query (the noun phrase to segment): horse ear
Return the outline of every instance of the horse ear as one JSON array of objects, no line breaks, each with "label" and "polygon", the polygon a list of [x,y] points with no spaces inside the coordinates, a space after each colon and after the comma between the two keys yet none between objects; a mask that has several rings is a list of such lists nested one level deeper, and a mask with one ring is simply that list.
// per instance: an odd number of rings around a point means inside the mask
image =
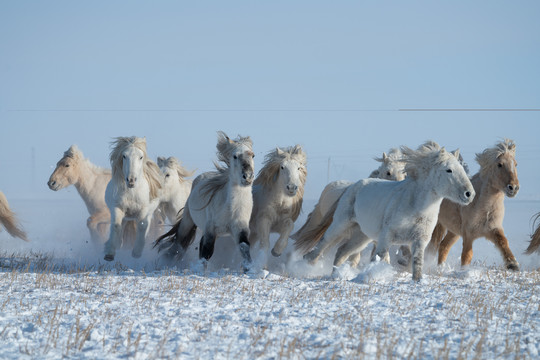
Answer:
[{"label": "horse ear", "polygon": [[160,167],[164,165],[165,161],[165,157],[159,156],[158,155],[157,162],[158,166],[160,166]]},{"label": "horse ear", "polygon": [[459,159],[460,161],[460,151],[461,150],[457,149],[452,152],[452,153],[458,161]]},{"label": "horse ear", "polygon": [[382,160],[384,164],[388,164],[389,162],[389,158],[385,152],[383,152],[382,159]]},{"label": "horse ear", "polygon": [[281,156],[281,155],[285,154],[283,153],[285,152],[278,147],[276,147],[276,153]]}]

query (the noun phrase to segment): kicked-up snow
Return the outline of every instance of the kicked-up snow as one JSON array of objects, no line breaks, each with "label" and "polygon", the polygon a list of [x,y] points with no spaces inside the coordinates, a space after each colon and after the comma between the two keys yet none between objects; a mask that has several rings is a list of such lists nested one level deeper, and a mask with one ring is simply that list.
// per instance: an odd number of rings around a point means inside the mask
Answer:
[{"label": "kicked-up snow", "polygon": [[[102,262],[102,249],[95,249],[86,240],[88,236],[84,226],[56,228],[46,217],[67,216],[72,209],[59,207],[44,218],[39,227],[27,226],[33,243],[27,244],[0,234],[4,247],[0,255],[0,359],[39,358],[116,359],[123,358],[237,359],[394,358],[451,359],[536,358],[540,356],[540,273],[537,269],[538,256],[526,257],[522,254],[529,228],[523,227],[520,222],[538,203],[524,204],[509,207],[507,232],[512,248],[522,265],[522,272],[505,271],[500,257],[484,239],[476,240],[474,265],[465,269],[459,266],[460,243],[456,244],[449,263],[443,266],[426,264],[424,277],[420,283],[412,282],[410,270],[393,264],[363,262],[357,270],[346,264],[332,273],[332,253],[315,266],[310,266],[290,249],[280,258],[271,257],[268,270],[259,269],[247,274],[242,273],[236,247],[226,239],[216,242],[216,257],[212,258],[206,269],[196,259],[197,250],[191,249],[184,263],[174,266],[163,263],[148,245],[142,259],[131,259],[129,250],[121,250],[115,263]],[[20,217],[43,210],[23,207]]]}]

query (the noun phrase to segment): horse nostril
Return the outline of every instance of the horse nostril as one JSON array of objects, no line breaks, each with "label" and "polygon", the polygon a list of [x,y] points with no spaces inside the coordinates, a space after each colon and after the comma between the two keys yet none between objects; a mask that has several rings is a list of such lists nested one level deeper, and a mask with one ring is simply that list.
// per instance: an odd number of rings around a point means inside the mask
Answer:
[{"label": "horse nostril", "polygon": [[515,190],[513,189],[515,188],[511,185],[508,185],[508,189],[511,191]]},{"label": "horse nostril", "polygon": [[465,196],[468,198],[472,197],[471,196],[471,192],[470,191],[466,191],[468,192],[465,192]]}]

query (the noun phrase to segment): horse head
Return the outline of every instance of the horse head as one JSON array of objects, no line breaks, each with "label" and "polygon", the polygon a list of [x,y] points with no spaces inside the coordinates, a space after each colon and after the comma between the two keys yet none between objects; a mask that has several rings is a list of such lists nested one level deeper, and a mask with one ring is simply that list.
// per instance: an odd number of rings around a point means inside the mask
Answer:
[{"label": "horse head", "polygon": [[517,163],[515,159],[515,153],[516,145],[512,140],[506,139],[498,143],[493,148],[489,148],[476,155],[476,159],[481,167],[480,172],[481,176],[486,177],[492,184],[495,188],[504,192],[509,198],[516,196],[520,187],[517,172]]},{"label": "horse head", "polygon": [[459,160],[459,150],[449,152],[439,146],[436,142],[430,141],[420,146],[416,151],[403,146],[401,149],[404,156],[404,160],[406,164],[405,169],[409,177],[414,179],[423,178],[430,183],[432,191],[442,197],[461,205],[467,205],[472,202],[476,194],[473,186],[468,176]]},{"label": "horse head", "polygon": [[113,177],[117,178],[117,181],[125,181],[128,188],[134,188],[142,176],[144,176],[144,168],[147,161],[146,150],[146,139],[133,136],[131,137],[117,137],[113,143],[112,142],[113,148],[110,155],[111,165],[113,173]]},{"label": "horse head", "polygon": [[83,157],[82,152],[78,149],[76,145],[72,145],[64,154],[64,155],[58,162],[55,169],[51,175],[47,184],[50,189],[54,191],[57,191],[77,182],[79,178],[79,168],[78,166]]},{"label": "horse head", "polygon": [[235,182],[244,186],[251,186],[254,179],[254,154],[252,148],[252,140],[248,137],[238,137],[234,140],[230,139],[225,133],[220,131],[218,134],[218,141],[217,145],[218,153],[218,159],[224,162],[228,165],[230,177],[231,175]]},{"label": "horse head", "polygon": [[375,158],[375,160],[381,162],[381,164],[378,169],[374,172],[378,178],[395,181],[400,181],[406,178],[406,174],[404,170],[405,165],[402,159],[402,152],[398,149],[391,149],[387,155],[384,151],[381,158]]},{"label": "horse head", "polygon": [[277,148],[273,154],[269,154],[269,156],[277,156],[279,163],[277,181],[284,190],[285,194],[292,197],[296,196],[300,188],[302,190],[306,180],[306,156],[302,149],[298,144],[296,146],[283,149]]}]

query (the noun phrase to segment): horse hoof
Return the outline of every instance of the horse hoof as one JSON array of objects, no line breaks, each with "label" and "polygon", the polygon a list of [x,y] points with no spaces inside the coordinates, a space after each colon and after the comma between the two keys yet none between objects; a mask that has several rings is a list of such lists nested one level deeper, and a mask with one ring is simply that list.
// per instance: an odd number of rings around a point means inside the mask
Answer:
[{"label": "horse hoof", "polygon": [[140,258],[142,254],[142,252],[134,251],[132,251],[132,257],[135,258]]},{"label": "horse hoof", "polygon": [[271,251],[271,254],[275,257],[280,257],[281,255],[281,253],[277,253],[273,248]]},{"label": "horse hoof", "polygon": [[104,256],[104,260],[107,261],[113,261],[114,259],[114,255],[107,254]]},{"label": "horse hoof", "polygon": [[519,271],[519,263],[518,265],[517,261],[512,262],[508,263],[506,267],[507,267],[508,270],[517,271]]}]

